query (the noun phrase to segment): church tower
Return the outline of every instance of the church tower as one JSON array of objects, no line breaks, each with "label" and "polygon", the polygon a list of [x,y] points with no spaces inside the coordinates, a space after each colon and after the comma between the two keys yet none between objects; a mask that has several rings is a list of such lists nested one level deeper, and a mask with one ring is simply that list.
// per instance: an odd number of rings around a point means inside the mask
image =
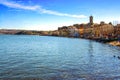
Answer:
[{"label": "church tower", "polygon": [[91,16],[89,17],[90,21],[90,25],[94,24],[93,23],[93,16]]}]

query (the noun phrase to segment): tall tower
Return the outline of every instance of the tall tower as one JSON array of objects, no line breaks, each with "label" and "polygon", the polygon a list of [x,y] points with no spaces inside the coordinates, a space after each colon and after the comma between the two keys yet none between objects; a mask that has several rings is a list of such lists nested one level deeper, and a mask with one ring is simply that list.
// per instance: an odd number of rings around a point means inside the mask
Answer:
[{"label": "tall tower", "polygon": [[93,16],[91,16],[89,17],[90,21],[90,25],[94,24],[93,23]]}]

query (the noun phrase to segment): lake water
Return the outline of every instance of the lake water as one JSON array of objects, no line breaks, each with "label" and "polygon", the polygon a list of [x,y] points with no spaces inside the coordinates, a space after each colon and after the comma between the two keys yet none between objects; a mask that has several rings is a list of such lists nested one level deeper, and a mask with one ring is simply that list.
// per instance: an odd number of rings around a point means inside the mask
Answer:
[{"label": "lake water", "polygon": [[117,56],[120,56],[120,49],[119,47],[115,47],[108,45],[88,40],[82,39],[68,38],[56,37],[38,36],[18,35],[0,35],[0,80],[120,80],[120,59],[117,58]]}]

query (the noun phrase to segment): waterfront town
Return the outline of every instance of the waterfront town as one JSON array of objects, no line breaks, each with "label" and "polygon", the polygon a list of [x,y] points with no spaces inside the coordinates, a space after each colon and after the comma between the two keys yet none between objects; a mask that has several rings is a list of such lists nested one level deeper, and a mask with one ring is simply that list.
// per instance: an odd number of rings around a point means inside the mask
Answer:
[{"label": "waterfront town", "polygon": [[120,46],[120,24],[114,25],[110,22],[108,24],[103,21],[100,22],[100,24],[94,23],[93,20],[93,16],[90,16],[89,19],[89,23],[85,24],[75,24],[72,26],[67,26],[59,27],[58,30],[52,32],[54,33],[51,35],[58,36],[64,36],[68,37],[67,36],[71,37],[75,37],[89,39],[101,42],[107,43],[107,42],[112,45],[119,46]]},{"label": "waterfront town", "polygon": [[56,35],[67,36],[69,35],[71,37],[78,37],[92,39],[101,39],[99,38],[104,39],[108,40],[107,39],[113,40],[111,39],[118,39],[119,38],[120,30],[120,24],[114,25],[116,26],[112,25],[111,21],[109,24],[108,24],[102,21],[99,23],[101,24],[93,23],[93,16],[90,16],[89,21],[89,23],[85,24],[75,24],[72,26],[67,26],[59,27],[57,32],[56,30]]},{"label": "waterfront town", "polygon": [[50,31],[34,31],[30,30],[32,31],[28,30],[12,30],[0,29],[0,34],[9,34],[22,35],[20,34],[27,35],[34,35],[49,36],[54,36],[67,37],[71,37],[80,38],[89,39],[105,43],[108,43],[112,45],[119,46],[120,46],[120,24],[114,25],[110,22],[108,24],[103,21],[102,21],[98,24],[99,23],[94,23],[93,18],[93,16],[90,16],[89,18],[89,22],[86,24],[75,24],[71,26],[68,26],[58,27],[58,30]]}]

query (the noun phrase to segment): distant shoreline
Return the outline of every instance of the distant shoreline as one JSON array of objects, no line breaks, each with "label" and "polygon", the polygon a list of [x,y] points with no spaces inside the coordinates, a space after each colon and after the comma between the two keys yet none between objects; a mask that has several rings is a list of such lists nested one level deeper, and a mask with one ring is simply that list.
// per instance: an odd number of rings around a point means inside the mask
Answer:
[{"label": "distant shoreline", "polygon": [[62,36],[53,35],[49,35],[45,32],[53,32],[51,31],[42,31],[28,30],[22,30],[8,29],[0,29],[0,34],[4,35],[2,34],[6,35],[10,35],[8,34],[13,35],[35,35],[46,36],[50,36],[63,37],[74,38],[78,38],[91,40],[96,41],[101,43],[105,43],[113,46],[119,46],[120,48],[120,42],[119,42],[116,40],[115,39],[111,40],[103,39],[105,40],[101,39],[92,39],[86,38],[76,37]]}]

